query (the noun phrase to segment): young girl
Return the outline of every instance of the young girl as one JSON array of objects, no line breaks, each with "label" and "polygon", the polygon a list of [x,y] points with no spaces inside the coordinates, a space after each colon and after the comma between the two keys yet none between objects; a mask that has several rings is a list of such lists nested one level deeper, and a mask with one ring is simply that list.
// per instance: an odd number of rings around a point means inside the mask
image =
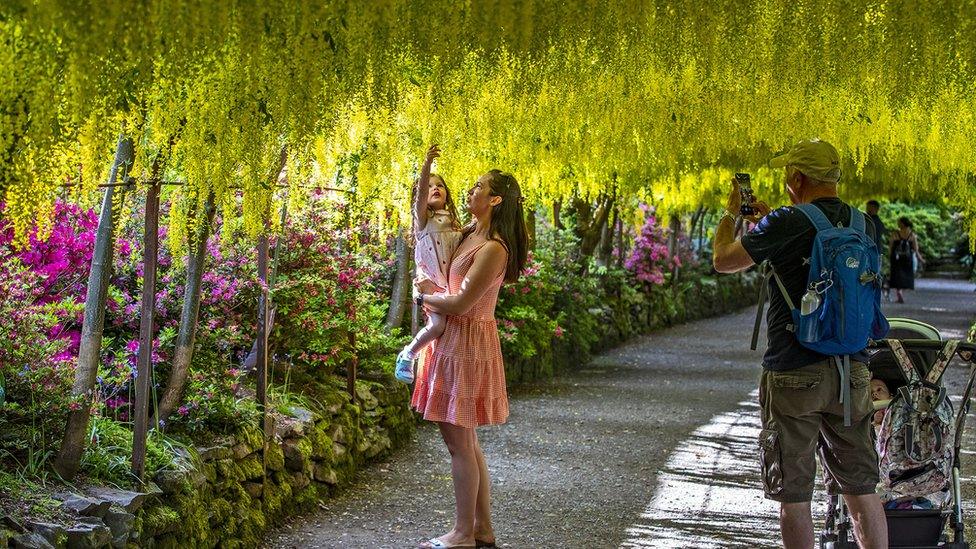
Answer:
[{"label": "young girl", "polygon": [[[449,284],[447,280],[451,259],[461,239],[461,229],[456,207],[442,177],[431,173],[432,162],[441,153],[436,143],[428,149],[414,193],[413,202],[413,215],[415,247],[415,258],[418,274],[415,284],[418,288],[433,288],[435,293],[445,292]],[[428,313],[428,323],[400,353],[397,357],[395,375],[398,380],[409,384],[414,380],[413,361],[422,349],[441,335],[446,324],[444,314]]]}]

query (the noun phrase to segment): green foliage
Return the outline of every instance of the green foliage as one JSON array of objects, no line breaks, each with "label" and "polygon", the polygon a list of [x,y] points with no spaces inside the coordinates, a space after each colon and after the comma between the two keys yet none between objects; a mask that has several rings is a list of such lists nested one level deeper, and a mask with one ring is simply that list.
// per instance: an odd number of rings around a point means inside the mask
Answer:
[{"label": "green foliage", "polygon": [[498,321],[499,335],[505,355],[517,359],[528,359],[544,353],[540,360],[548,358],[553,340],[557,333],[559,313],[553,307],[556,287],[550,273],[534,259],[530,259],[517,283],[505,285],[500,291],[496,315]]},{"label": "green foliage", "polygon": [[0,378],[4,387],[5,397],[0,404],[0,461],[14,462],[17,466],[33,475],[42,474],[60,439],[66,414],[73,401],[69,396],[74,371],[72,362],[57,359],[67,345],[66,341],[48,336],[59,322],[57,311],[71,305],[61,301],[26,306],[23,300],[38,283],[36,274],[7,263],[10,268],[0,279],[0,343]]},{"label": "green foliage", "polygon": [[575,257],[579,242],[572,230],[547,229],[538,233],[538,241],[535,259],[545,277],[544,282],[553,294],[552,310],[558,312],[557,321],[559,333],[555,340],[555,348],[564,356],[583,363],[589,358],[591,349],[600,337],[599,320],[592,312],[600,307],[602,292],[602,275],[598,272],[593,276],[579,276],[582,267]]},{"label": "green foliage", "polygon": [[[403,0],[364,2],[236,1],[210,3],[188,0],[148,3],[107,0],[96,3],[11,0],[0,5],[0,72],[7,77],[0,88],[0,179],[21,244],[36,218],[46,229],[53,197],[65,179],[82,180],[87,190],[103,178],[108,152],[123,126],[137,144],[134,176],[147,177],[155,160],[164,161],[168,174],[188,184],[181,192],[200,201],[212,189],[222,203],[242,190],[244,226],[251,238],[265,229],[273,192],[267,182],[284,146],[293,190],[308,181],[357,189],[374,221],[394,228],[407,220],[404,182],[426,142],[445,144],[444,171],[450,181],[469,181],[493,163],[515,172],[533,200],[601,192],[613,177],[623,197],[660,197],[664,211],[688,211],[702,203],[719,206],[732,170],[763,167],[772,153],[805,136],[819,135],[839,146],[846,179],[859,194],[948,197],[970,216],[970,235],[976,237],[973,174],[976,46],[964,37],[976,34],[973,0],[838,3],[832,0],[715,1],[706,10],[691,1],[602,0],[598,2],[419,2]],[[783,174],[766,170],[755,178],[760,195],[769,197]],[[177,208],[172,217],[176,232],[186,232],[189,221]],[[352,175],[338,169],[353,154],[362,157]],[[492,29],[466,33],[457,29]]]},{"label": "green foliage", "polygon": [[163,422],[168,429],[193,435],[203,435],[211,433],[224,434],[232,433],[240,424],[257,424],[259,416],[254,397],[243,388],[243,372],[233,367],[227,367],[225,363],[202,363],[195,360],[185,387],[183,402],[173,415]]},{"label": "green foliage", "polygon": [[65,520],[67,513],[60,507],[61,502],[51,497],[51,491],[44,477],[39,478],[20,471],[13,472],[0,468],[0,513],[19,522],[29,519],[53,522]]},{"label": "green foliage", "polygon": [[888,238],[897,231],[897,220],[901,217],[906,217],[912,222],[918,238],[920,251],[927,260],[948,256],[960,257],[965,254],[967,243],[963,221],[959,214],[941,204],[927,203],[883,202],[879,214],[888,232]]},{"label": "green foliage", "polygon": [[[110,483],[120,487],[133,487],[138,485],[138,480],[131,472],[132,442],[133,436],[130,427],[108,418],[93,416],[88,434],[90,442],[82,458],[82,469],[90,479],[101,482]],[[159,431],[151,430],[147,442],[147,451],[145,465],[146,474],[149,478],[158,471],[181,467],[176,458],[178,449],[183,444],[172,438],[164,436]]]}]

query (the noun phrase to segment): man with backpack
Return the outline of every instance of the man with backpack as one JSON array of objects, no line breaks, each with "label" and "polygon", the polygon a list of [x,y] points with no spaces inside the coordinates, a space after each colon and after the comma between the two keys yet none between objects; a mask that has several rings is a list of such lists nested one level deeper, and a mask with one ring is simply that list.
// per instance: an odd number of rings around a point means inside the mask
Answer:
[{"label": "man with backpack", "polygon": [[759,263],[771,266],[768,287],[770,306],[767,318],[767,349],[764,356],[759,398],[763,424],[759,444],[765,497],[781,503],[780,526],[785,548],[814,548],[811,502],[816,471],[815,452],[819,452],[829,493],[843,495],[853,517],[857,538],[862,548],[888,547],[886,520],[882,504],[875,491],[878,480],[878,458],[871,437],[873,411],[870,393],[870,376],[864,352],[869,337],[883,337],[888,325],[880,313],[880,277],[873,223],[866,223],[862,214],[839,199],[836,186],[840,179],[839,155],[831,144],[814,139],[798,142],[788,152],[769,161],[772,168],[785,168],[787,192],[793,204],[773,211],[761,201],[753,204],[757,226],[737,240],[732,236],[740,210],[741,195],[734,181],[727,208],[716,230],[713,244],[715,269],[720,272],[739,272]]}]

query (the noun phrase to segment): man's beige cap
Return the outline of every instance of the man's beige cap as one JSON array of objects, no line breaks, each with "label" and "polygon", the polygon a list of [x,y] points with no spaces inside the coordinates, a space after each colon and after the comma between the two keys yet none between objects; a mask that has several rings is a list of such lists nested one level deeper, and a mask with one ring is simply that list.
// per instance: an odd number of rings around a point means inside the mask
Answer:
[{"label": "man's beige cap", "polygon": [[835,183],[839,182],[841,175],[839,154],[835,148],[830,144],[817,138],[797,142],[789,151],[770,160],[769,167],[778,168],[788,166],[793,166],[808,177],[822,181]]}]

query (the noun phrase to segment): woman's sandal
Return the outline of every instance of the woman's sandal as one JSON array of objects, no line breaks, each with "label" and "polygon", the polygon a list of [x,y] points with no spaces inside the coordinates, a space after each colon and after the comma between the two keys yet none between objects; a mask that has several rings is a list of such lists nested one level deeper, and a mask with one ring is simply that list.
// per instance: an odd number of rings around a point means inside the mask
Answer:
[{"label": "woman's sandal", "polygon": [[[471,547],[473,546],[458,546],[448,545],[436,538],[432,538],[427,541],[422,543],[423,544],[418,545],[418,549],[446,549],[466,547]],[[494,545],[480,545],[480,543],[476,541],[476,545],[474,547],[494,547]]]},{"label": "woman's sandal", "polygon": [[496,542],[494,541],[489,542],[476,539],[476,548],[497,548]]}]

